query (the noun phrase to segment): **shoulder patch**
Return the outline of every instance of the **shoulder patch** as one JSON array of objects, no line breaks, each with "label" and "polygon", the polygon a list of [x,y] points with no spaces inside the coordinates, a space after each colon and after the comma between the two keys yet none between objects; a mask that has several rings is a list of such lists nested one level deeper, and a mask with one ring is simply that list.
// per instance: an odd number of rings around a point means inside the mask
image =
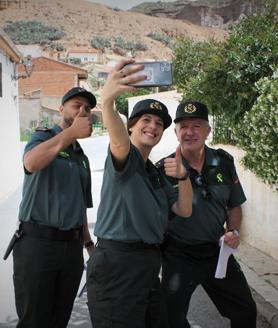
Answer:
[{"label": "shoulder patch", "polygon": [[42,131],[46,132],[47,131],[51,131],[51,129],[46,127],[38,127],[34,130],[37,131]]},{"label": "shoulder patch", "polygon": [[219,154],[219,155],[228,159],[232,161],[234,161],[234,160],[233,156],[224,150],[220,148],[218,149],[217,150],[217,154]]}]

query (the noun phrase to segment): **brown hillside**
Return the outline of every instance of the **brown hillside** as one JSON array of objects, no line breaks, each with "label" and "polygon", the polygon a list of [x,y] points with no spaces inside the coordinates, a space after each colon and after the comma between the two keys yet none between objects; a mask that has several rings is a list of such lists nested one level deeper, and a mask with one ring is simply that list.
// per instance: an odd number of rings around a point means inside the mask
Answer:
[{"label": "brown hillside", "polygon": [[36,20],[63,30],[67,34],[61,41],[66,47],[77,46],[85,46],[90,44],[90,39],[95,36],[101,36],[109,38],[120,36],[126,41],[140,41],[148,46],[148,50],[144,52],[144,57],[167,59],[171,57],[171,49],[165,47],[159,42],[153,40],[146,36],[150,32],[165,34],[175,37],[188,37],[197,40],[207,40],[213,38],[222,40],[228,33],[218,28],[208,28],[195,25],[191,23],[168,18],[152,17],[139,13],[123,11],[115,11],[108,7],[83,0],[25,0],[20,2],[21,6],[17,3],[11,4],[9,8],[0,10],[0,26],[3,27],[6,21],[27,20]]}]

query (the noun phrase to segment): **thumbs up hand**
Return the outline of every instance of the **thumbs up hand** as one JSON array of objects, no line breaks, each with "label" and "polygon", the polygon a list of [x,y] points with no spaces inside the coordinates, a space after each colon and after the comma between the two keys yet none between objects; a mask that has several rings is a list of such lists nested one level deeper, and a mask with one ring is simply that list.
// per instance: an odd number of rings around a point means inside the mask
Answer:
[{"label": "thumbs up hand", "polygon": [[187,174],[187,172],[182,162],[181,152],[181,148],[180,145],[179,145],[176,150],[176,153],[175,158],[168,158],[164,159],[164,166],[166,175],[170,176],[174,178],[180,179],[184,178]]},{"label": "thumbs up hand", "polygon": [[72,124],[70,128],[72,129],[75,139],[81,138],[85,138],[90,136],[92,132],[92,126],[90,118],[86,112],[85,109],[85,105],[81,106],[79,111],[77,115],[76,115]]}]

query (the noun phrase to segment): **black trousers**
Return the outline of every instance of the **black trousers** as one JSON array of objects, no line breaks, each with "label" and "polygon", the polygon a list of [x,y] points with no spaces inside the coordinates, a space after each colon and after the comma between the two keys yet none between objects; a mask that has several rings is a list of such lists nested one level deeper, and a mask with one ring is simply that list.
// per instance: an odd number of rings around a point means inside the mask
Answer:
[{"label": "black trousers", "polygon": [[28,236],[23,236],[15,245],[13,254],[14,260],[14,284],[17,314],[19,318],[17,328],[66,328],[70,317],[75,297],[77,293],[83,270],[83,240],[77,238],[70,241],[58,241],[36,238]]},{"label": "black trousers", "polygon": [[170,238],[166,242],[163,253],[162,266],[162,284],[166,297],[170,328],[189,328],[190,326],[186,317],[188,310],[191,297],[197,286],[201,284],[204,289],[219,311],[221,315],[230,319],[232,328],[256,328],[256,305],[252,297],[249,286],[239,265],[233,256],[229,258],[226,277],[223,279],[215,279],[214,276],[218,259],[219,249],[218,245],[188,246],[178,242]]},{"label": "black trousers", "polygon": [[136,248],[136,245],[129,245],[126,243],[108,241],[108,243],[100,241],[89,259],[87,270],[87,286],[88,304],[93,328],[168,328],[167,321],[165,316],[166,308],[162,294],[161,284],[158,277],[161,264],[161,254],[158,247],[148,248]]}]

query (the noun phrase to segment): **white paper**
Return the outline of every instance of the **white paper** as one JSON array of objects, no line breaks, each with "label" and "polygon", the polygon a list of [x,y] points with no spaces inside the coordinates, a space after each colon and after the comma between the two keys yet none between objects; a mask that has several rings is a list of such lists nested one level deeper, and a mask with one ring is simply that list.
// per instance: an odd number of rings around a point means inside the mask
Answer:
[{"label": "white paper", "polygon": [[220,247],[221,245],[219,256],[216,270],[215,274],[215,278],[220,279],[222,279],[226,277],[226,273],[228,260],[230,255],[237,251],[237,248],[232,248],[226,244],[224,242],[224,235],[220,240]]}]

